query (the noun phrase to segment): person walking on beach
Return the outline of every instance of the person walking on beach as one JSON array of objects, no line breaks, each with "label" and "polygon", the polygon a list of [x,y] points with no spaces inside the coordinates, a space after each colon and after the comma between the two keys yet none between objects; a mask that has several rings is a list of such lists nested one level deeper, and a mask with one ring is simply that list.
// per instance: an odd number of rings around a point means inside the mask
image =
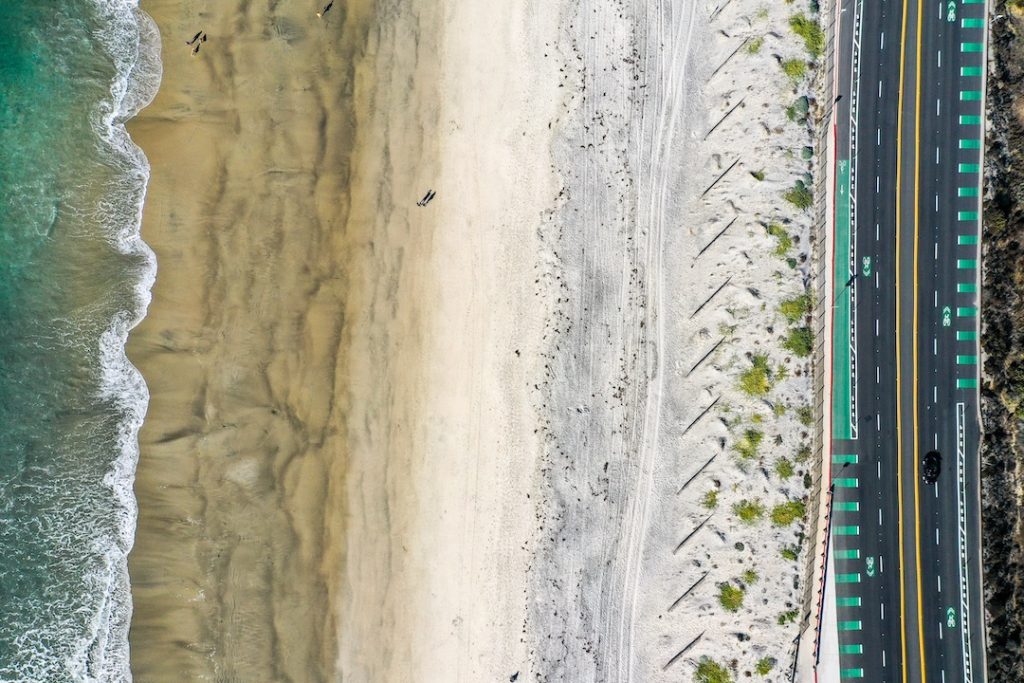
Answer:
[{"label": "person walking on beach", "polygon": [[200,49],[201,44],[207,41],[207,34],[204,32],[200,31],[200,33],[189,43],[194,42],[195,44],[191,53],[192,56],[196,56]]},{"label": "person walking on beach", "polygon": [[330,0],[326,5],[321,11],[316,13],[317,18],[321,18],[330,10],[334,3],[334,0]]},{"label": "person walking on beach", "polygon": [[417,202],[417,205],[422,207],[427,205],[437,194],[431,188],[422,199]]}]

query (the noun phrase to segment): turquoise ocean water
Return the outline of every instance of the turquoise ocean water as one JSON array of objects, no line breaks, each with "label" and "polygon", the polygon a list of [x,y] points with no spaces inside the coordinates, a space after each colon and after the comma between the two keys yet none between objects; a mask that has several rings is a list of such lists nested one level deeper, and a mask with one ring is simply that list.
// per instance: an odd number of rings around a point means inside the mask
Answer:
[{"label": "turquoise ocean water", "polygon": [[131,607],[126,558],[134,535],[135,505],[131,487],[137,456],[137,434],[148,398],[144,382],[123,354],[127,331],[144,315],[155,270],[154,256],[137,235],[149,168],[144,156],[130,141],[121,123],[152,99],[160,78],[159,42],[155,27],[137,8],[137,0],[0,0],[0,219],[0,681],[129,680],[127,636]]}]

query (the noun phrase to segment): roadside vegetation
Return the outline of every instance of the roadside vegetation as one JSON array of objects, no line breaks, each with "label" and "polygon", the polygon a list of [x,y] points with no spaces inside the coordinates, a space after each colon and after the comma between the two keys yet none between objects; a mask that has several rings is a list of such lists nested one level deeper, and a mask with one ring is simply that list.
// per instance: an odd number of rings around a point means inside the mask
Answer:
[{"label": "roadside vegetation", "polygon": [[745,460],[752,460],[756,458],[758,454],[758,450],[764,436],[763,432],[753,428],[747,428],[734,447],[738,454]]},{"label": "roadside vegetation", "polygon": [[776,664],[776,660],[771,657],[764,657],[758,661],[755,667],[755,671],[762,676],[767,676],[772,671]]},{"label": "roadside vegetation", "polygon": [[742,391],[750,397],[765,397],[773,386],[773,373],[766,354],[756,354],[751,359],[752,365],[741,374],[739,384]]},{"label": "roadside vegetation", "polygon": [[734,584],[727,582],[719,585],[719,601],[723,608],[730,612],[736,612],[742,607],[745,596],[745,589],[741,586],[732,585]]},{"label": "roadside vegetation", "polygon": [[805,504],[801,501],[790,501],[774,506],[771,513],[771,520],[774,526],[788,526],[797,521],[802,520],[805,514]]},{"label": "roadside vegetation", "polygon": [[799,37],[803,39],[805,47],[812,60],[816,60],[822,55],[825,45],[825,35],[818,23],[815,19],[806,17],[802,12],[789,17],[789,26]]},{"label": "roadside vegetation", "polygon": [[697,683],[733,683],[734,679],[727,668],[709,657],[706,656],[701,658],[694,673],[693,680]]},{"label": "roadside vegetation", "polygon": [[801,59],[790,59],[782,62],[782,68],[784,73],[795,83],[799,83],[806,76],[807,70],[807,65],[805,61]]},{"label": "roadside vegetation", "polygon": [[732,511],[740,520],[746,524],[751,525],[759,521],[764,515],[764,506],[756,499],[752,500],[744,499],[733,505]]}]

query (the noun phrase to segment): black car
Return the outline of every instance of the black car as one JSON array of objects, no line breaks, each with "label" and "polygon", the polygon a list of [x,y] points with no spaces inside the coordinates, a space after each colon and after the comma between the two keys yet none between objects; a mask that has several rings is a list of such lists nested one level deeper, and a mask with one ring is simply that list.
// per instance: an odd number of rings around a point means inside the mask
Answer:
[{"label": "black car", "polygon": [[932,450],[926,453],[923,459],[921,472],[924,482],[930,484],[934,484],[938,479],[941,469],[941,454],[937,451]]}]

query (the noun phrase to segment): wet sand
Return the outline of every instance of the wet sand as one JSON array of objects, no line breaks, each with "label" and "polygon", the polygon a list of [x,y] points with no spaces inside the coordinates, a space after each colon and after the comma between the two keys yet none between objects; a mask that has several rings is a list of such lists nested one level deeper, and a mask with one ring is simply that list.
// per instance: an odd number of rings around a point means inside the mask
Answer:
[{"label": "wet sand", "polygon": [[[156,101],[129,126],[153,166],[142,234],[158,255],[159,272],[148,317],[132,334],[128,352],[147,380],[153,398],[142,434],[136,490],[141,512],[130,565],[135,607],[131,636],[133,671],[138,680],[406,680],[430,671],[495,673],[522,653],[527,528],[533,512],[526,492],[535,448],[526,377],[537,375],[540,320],[530,275],[536,256],[535,220],[554,192],[544,159],[547,117],[532,116],[550,105],[528,106],[538,71],[519,64],[523,29],[518,16],[485,6],[447,8],[444,20],[434,4],[338,3],[320,20],[309,3],[226,2],[214,7],[186,0],[153,0],[142,5],[159,24],[164,44],[164,80]],[[210,37],[193,58],[184,42],[202,28]],[[555,66],[547,66],[548,101],[557,102]],[[439,193],[428,208],[415,205],[429,186]]]}]

